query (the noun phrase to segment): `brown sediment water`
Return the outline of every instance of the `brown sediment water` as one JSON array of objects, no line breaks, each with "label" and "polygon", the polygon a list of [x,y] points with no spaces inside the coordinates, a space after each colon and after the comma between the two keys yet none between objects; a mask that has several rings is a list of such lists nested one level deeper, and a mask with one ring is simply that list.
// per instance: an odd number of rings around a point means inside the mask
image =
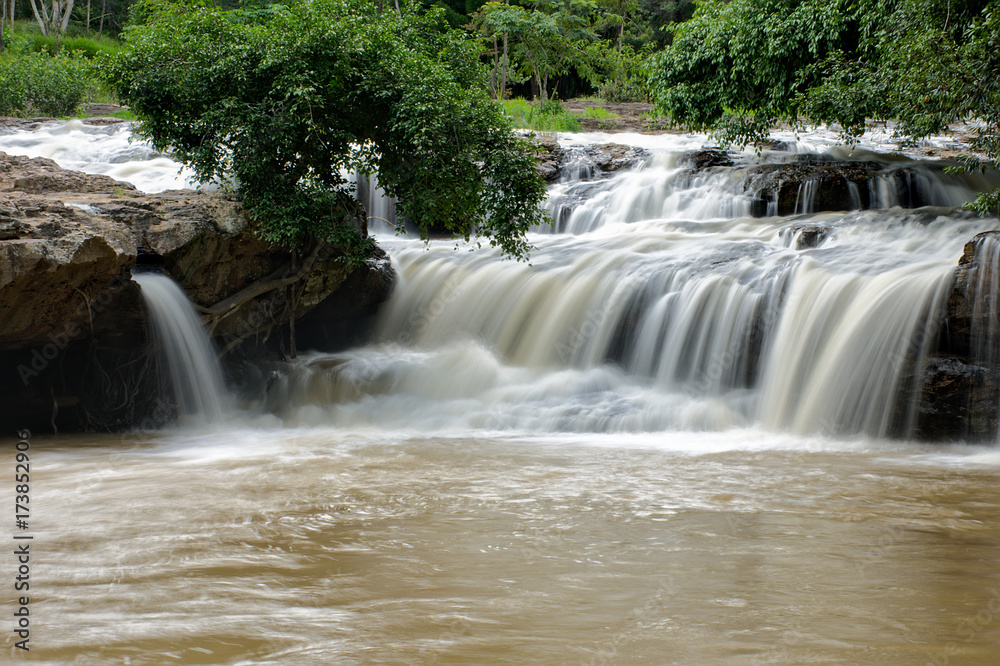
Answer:
[{"label": "brown sediment water", "polygon": [[33,438],[32,659],[42,663],[112,664],[361,663],[994,664],[1000,640],[1000,455],[991,449],[809,439],[747,431],[568,437],[408,437],[385,432],[237,427],[214,431],[177,431],[145,436]]}]

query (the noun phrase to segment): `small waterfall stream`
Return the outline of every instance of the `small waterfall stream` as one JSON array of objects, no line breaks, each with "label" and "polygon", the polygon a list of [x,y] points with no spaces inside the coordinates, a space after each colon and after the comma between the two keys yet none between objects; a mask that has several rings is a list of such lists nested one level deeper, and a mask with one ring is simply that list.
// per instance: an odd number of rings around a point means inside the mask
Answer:
[{"label": "small waterfall stream", "polygon": [[[571,162],[550,187],[547,205],[556,225],[533,230],[531,264],[506,261],[489,249],[393,236],[394,209],[373,177],[356,179],[358,197],[368,205],[372,227],[400,275],[390,301],[382,307],[376,340],[342,354],[305,354],[298,362],[282,365],[260,399],[265,409],[292,424],[381,425],[421,430],[484,428],[536,432],[649,432],[747,427],[806,434],[910,438],[920,397],[918,376],[939,332],[953,273],[964,244],[977,233],[999,226],[996,219],[978,220],[954,208],[996,182],[997,177],[948,174],[932,163],[879,152],[879,142],[865,139],[854,152],[834,145],[835,135],[823,130],[781,139],[785,149],[727,154],[730,164],[695,168],[690,156],[706,150],[705,136],[691,135],[563,137],[569,155],[584,155],[595,143],[614,141],[641,147],[647,155],[627,168],[605,174],[589,160]],[[171,377],[182,413],[216,419],[224,410],[222,383],[210,349],[204,343],[166,341],[172,346]],[[5,137],[5,149],[59,156],[59,142],[98,141],[113,165],[129,151],[119,143],[127,128],[92,128],[70,123],[41,132]],[[158,276],[139,276],[158,325],[178,340],[201,338],[196,315],[180,316],[184,296]],[[778,189],[759,189],[754,179],[775,169],[821,169],[847,163],[849,172],[868,174],[841,182],[843,210],[830,209],[829,180],[802,178],[788,200],[780,200]],[[1000,366],[994,316],[978,322],[971,362]],[[998,271],[982,268],[976,290],[983,307],[992,307]],[[152,166],[165,157],[143,154]]]},{"label": "small waterfall stream", "polygon": [[132,279],[139,284],[151,317],[153,334],[160,348],[162,358],[168,371],[171,386],[180,418],[190,421],[217,422],[228,413],[228,400],[220,364],[209,339],[186,295],[180,287],[167,276],[154,272],[136,272]]}]

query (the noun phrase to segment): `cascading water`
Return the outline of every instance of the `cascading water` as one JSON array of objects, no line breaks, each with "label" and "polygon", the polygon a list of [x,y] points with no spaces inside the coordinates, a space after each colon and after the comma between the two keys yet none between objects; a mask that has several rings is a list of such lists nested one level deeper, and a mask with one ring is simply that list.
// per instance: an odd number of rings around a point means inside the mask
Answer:
[{"label": "cascading water", "polygon": [[368,215],[368,228],[371,233],[382,234],[394,234],[396,230],[397,219],[396,214],[396,203],[394,199],[386,195],[379,184],[377,175],[355,175],[351,177],[355,183],[357,199],[364,205]]},{"label": "cascading water", "polygon": [[[905,433],[912,415],[914,371],[929,350],[928,369],[961,366],[935,343],[942,285],[948,284],[967,240],[999,223],[948,208],[870,210],[870,183],[857,182],[842,211],[792,215],[788,198],[751,215],[738,178],[722,169],[676,175],[720,200],[701,202],[678,181],[674,205],[664,206],[635,186],[703,144],[705,137],[615,137],[594,141],[640,142],[655,151],[645,167],[591,183],[562,183],[581,195],[567,210],[593,205],[585,187],[615,200],[579,228],[535,234],[531,265],[503,260],[489,249],[381,237],[401,277],[381,316],[378,342],[337,354],[307,354],[264,371],[256,395],[265,414],[242,413],[212,430],[60,435],[19,433],[19,459],[31,457],[30,514],[18,532],[35,557],[44,590],[30,653],[42,663],[449,663],[946,664],[993,666],[997,663],[1000,530],[1000,453],[995,446],[918,446],[906,441],[855,441],[837,433]],[[995,248],[985,243],[949,295],[949,321],[962,284],[969,289],[965,309],[986,312],[998,291]],[[792,145],[799,154],[815,153],[836,136],[809,133]],[[183,297],[171,287],[167,311],[187,310]],[[148,295],[169,282],[139,275]],[[956,328],[949,344],[968,345],[968,330]],[[973,337],[997,333],[989,314]],[[210,351],[192,363],[199,371],[213,366]],[[196,320],[180,338],[202,339]],[[965,365],[979,368],[990,342]],[[826,210],[820,187],[813,210]]]},{"label": "cascading water", "polygon": [[4,135],[0,141],[0,149],[9,154],[54,159],[61,167],[89,173],[106,175],[131,183],[144,192],[152,193],[192,187],[195,181],[192,172],[168,156],[157,152],[143,141],[132,141],[132,123],[122,123],[103,125],[89,125],[78,119],[62,124],[53,124],[29,131],[20,131]]},{"label": "cascading water", "polygon": [[[605,432],[756,427],[806,433],[905,435],[912,432],[919,394],[917,376],[938,330],[951,275],[966,240],[998,223],[959,215],[947,207],[905,211],[897,206],[957,206],[993,184],[987,177],[947,174],[924,163],[878,154],[873,142],[852,153],[835,145],[833,132],[781,137],[784,150],[730,155],[734,165],[693,169],[687,157],[704,148],[704,136],[616,136],[611,140],[642,146],[651,154],[632,168],[606,176],[588,162],[569,167],[550,189],[548,205],[556,226],[536,229],[531,265],[504,261],[491,250],[454,251],[454,243],[381,238],[400,274],[399,284],[382,313],[376,344],[338,355],[311,355],[285,367],[267,391],[266,406],[292,423],[380,424],[409,429],[492,429]],[[853,161],[875,167],[872,177],[845,183],[843,212],[819,212],[825,184],[806,179],[787,203],[776,192],[748,189],[748,172],[773,165],[816,165]],[[360,180],[357,192],[370,209],[373,232],[387,234],[394,212],[374,180]],[[35,132],[4,136],[4,149],[51,153],[57,142]],[[122,132],[69,125],[50,130],[53,137],[83,133],[108,143],[108,155],[128,150],[117,142]],[[222,380],[214,380],[217,387],[182,408],[188,413],[215,412]],[[992,368],[990,324],[984,323],[973,355]],[[571,138],[575,147],[609,140],[608,136]],[[976,291],[989,301],[998,285],[985,283]],[[162,158],[148,154],[141,173]]]},{"label": "cascading water", "polygon": [[[976,242],[975,255],[975,266],[972,273],[969,286],[972,291],[972,315],[970,338],[973,356],[989,372],[995,373],[1000,371],[1000,238],[995,234],[985,234]],[[1000,441],[1000,431],[996,437]]]},{"label": "cascading water", "polygon": [[179,416],[184,420],[200,422],[216,422],[224,418],[228,410],[228,401],[220,364],[195,311],[183,291],[174,281],[162,274],[153,272],[136,272],[132,279],[140,285],[142,294],[150,313],[153,333],[168,371],[171,385]]},{"label": "cascading water", "polygon": [[[914,432],[920,398],[919,376],[941,324],[954,266],[966,240],[997,221],[974,220],[945,208],[891,209],[902,197],[953,206],[973,197],[976,185],[915,163],[885,163],[883,174],[846,190],[857,209],[878,205],[879,210],[812,212],[822,184],[812,180],[801,187],[796,216],[751,218],[750,197],[742,183],[756,158],[743,154],[735,167],[693,171],[685,163],[683,150],[661,150],[636,169],[594,181],[569,180],[552,185],[548,206],[557,222],[554,230],[537,230],[531,266],[501,260],[493,251],[455,252],[451,243],[425,246],[385,239],[401,279],[382,315],[379,345],[333,357],[315,356],[288,370],[269,395],[268,407],[294,423],[393,424],[408,428],[484,428],[540,432],[631,432],[756,426],[799,433],[908,437]],[[789,161],[789,155],[763,158]]]}]

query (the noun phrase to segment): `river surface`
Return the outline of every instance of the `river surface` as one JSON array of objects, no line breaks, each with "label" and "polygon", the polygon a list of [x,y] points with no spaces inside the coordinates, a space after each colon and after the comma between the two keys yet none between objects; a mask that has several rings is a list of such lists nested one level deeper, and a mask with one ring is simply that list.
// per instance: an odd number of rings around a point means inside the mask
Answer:
[{"label": "river surface", "polygon": [[[972,218],[951,207],[968,197],[970,184],[934,171],[923,185],[938,207],[904,211],[885,187],[859,193],[875,210],[810,214],[806,191],[799,216],[750,218],[740,188],[728,172],[687,175],[678,155],[703,145],[704,136],[666,138],[568,137],[565,145],[605,140],[641,142],[654,153],[639,169],[587,184],[577,174],[552,187],[549,205],[562,226],[536,233],[531,264],[500,261],[492,251],[381,236],[401,279],[369,345],[337,354],[313,353],[262,369],[260,382],[233,389],[223,416],[128,435],[31,436],[31,662],[58,664],[230,664],[503,663],[514,664],[996,664],[1000,658],[1000,453],[993,444],[913,442],[913,374],[925,358],[950,277],[966,240],[999,223]],[[112,134],[76,124],[49,132],[60,145]],[[801,225],[823,225],[830,234],[814,248],[797,244]],[[49,138],[20,134],[0,139],[46,155]],[[795,143],[798,151],[841,151],[819,132]],[[789,156],[745,154],[748,165]],[[889,169],[906,158],[883,156]],[[9,586],[3,607],[16,607]],[[10,658],[20,657],[7,631]]]},{"label": "river surface", "polygon": [[1000,642],[1000,455],[988,448],[948,448],[779,436],[754,430],[609,436],[414,436],[399,432],[309,428],[173,430],[144,436],[33,438],[33,662],[107,664],[559,663],[798,664],[996,664]]}]

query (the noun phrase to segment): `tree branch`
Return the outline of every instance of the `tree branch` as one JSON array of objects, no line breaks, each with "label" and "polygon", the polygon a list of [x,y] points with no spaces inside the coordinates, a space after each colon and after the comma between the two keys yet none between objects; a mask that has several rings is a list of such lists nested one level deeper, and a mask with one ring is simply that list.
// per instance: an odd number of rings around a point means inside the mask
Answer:
[{"label": "tree branch", "polygon": [[204,314],[203,323],[209,326],[210,334],[214,331],[219,322],[242,305],[259,296],[270,291],[282,288],[299,281],[311,271],[322,249],[326,245],[325,241],[319,241],[300,270],[291,275],[286,275],[291,264],[283,266],[271,274],[252,283],[242,290],[208,308],[197,306],[195,307]]}]

